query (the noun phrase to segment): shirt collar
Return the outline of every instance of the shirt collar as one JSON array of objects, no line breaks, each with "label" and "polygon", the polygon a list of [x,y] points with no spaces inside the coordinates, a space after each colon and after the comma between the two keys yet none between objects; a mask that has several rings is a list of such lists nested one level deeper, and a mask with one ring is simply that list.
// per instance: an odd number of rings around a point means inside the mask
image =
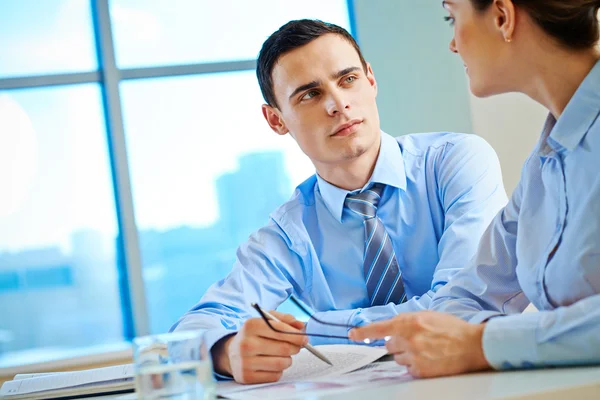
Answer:
[{"label": "shirt collar", "polygon": [[[406,176],[403,158],[399,145],[396,139],[382,131],[381,134],[381,144],[379,154],[372,175],[367,183],[360,191],[367,189],[374,183],[381,183],[386,185],[395,187],[402,190],[406,190]],[[325,204],[332,215],[340,222],[342,221],[342,214],[345,200],[347,195],[350,191],[334,186],[320,177],[317,172],[318,187]]]},{"label": "shirt collar", "polygon": [[549,135],[550,139],[569,151],[573,150],[581,141],[596,119],[600,111],[600,61],[598,61],[586,77],[569,102],[562,114],[553,127]]}]

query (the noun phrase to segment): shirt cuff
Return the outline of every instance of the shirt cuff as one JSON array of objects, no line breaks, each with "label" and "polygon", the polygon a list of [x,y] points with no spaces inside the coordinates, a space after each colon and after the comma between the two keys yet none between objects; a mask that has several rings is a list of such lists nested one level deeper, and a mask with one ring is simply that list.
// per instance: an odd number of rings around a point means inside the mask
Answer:
[{"label": "shirt cuff", "polygon": [[[210,354],[212,354],[212,347],[220,340],[225,337],[236,333],[236,331],[227,330],[223,329],[210,329],[205,332],[205,340],[206,346]],[[213,365],[213,371],[214,375],[217,380],[231,380],[234,378],[231,376],[223,375],[218,373],[214,371],[214,359],[212,363]]]},{"label": "shirt cuff", "polygon": [[538,322],[538,315],[532,313],[531,315],[523,314],[495,318],[486,323],[484,330],[482,342],[484,354],[490,365],[495,369],[531,368],[538,364],[536,333]]},{"label": "shirt cuff", "polygon": [[505,316],[505,314],[493,311],[482,311],[478,312],[473,316],[469,319],[469,322],[473,324],[479,324],[487,321],[494,317]]},{"label": "shirt cuff", "polygon": [[[328,311],[316,313],[313,316],[324,322],[342,325],[344,326],[332,326],[319,323],[312,318],[306,323],[306,333],[313,334],[320,334],[332,336],[340,336],[347,337],[350,329],[352,326],[351,321],[358,310],[335,310],[331,311]],[[333,344],[344,344],[355,343],[347,339],[326,338],[318,337],[309,337],[310,341],[312,345]]]}]

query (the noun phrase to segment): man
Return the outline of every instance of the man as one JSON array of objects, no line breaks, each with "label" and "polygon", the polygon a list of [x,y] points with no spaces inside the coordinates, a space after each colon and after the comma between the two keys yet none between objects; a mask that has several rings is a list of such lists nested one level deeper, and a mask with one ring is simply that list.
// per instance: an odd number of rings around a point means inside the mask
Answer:
[{"label": "man", "polygon": [[389,318],[401,312],[426,309],[435,291],[466,263],[475,251],[480,236],[490,221],[506,202],[498,160],[490,145],[476,136],[447,133],[410,135],[395,139],[381,132],[376,102],[377,84],[371,67],[364,59],[357,44],[348,32],[337,26],[313,20],[288,22],[266,40],[258,57],[257,76],[266,103],[261,109],[270,127],[279,135],[290,134],[313,163],[317,173],[299,186],[290,200],[272,213],[269,224],[254,234],[238,250],[237,261],[229,276],[212,286],[197,305],[176,324],[172,329],[208,329],[207,337],[217,374],[245,383],[269,382],[278,380],[283,370],[291,365],[291,358],[307,340],[306,336],[277,333],[259,318],[252,318],[250,302],[255,302],[265,309],[275,308],[293,294],[315,310],[320,320],[341,325],[335,328],[318,324],[313,318],[305,325],[288,315],[275,313],[282,322],[272,322],[274,329],[346,337],[350,327]]}]

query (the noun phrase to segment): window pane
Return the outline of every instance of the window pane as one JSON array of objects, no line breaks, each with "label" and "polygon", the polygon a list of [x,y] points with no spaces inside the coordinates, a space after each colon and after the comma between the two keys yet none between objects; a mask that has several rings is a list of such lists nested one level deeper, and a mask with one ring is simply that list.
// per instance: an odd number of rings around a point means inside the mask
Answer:
[{"label": "window pane", "polygon": [[0,0],[0,77],[32,75],[55,73],[91,71],[97,69],[97,60],[94,48],[94,39],[90,8],[90,1],[78,0]]},{"label": "window pane", "polygon": [[349,30],[349,21],[347,9],[347,0],[305,0],[301,1],[277,0],[178,0],[176,8],[171,0],[110,0],[110,10],[114,34],[117,63],[120,67],[131,67],[239,60],[240,59],[256,59],[263,41],[280,26],[291,19],[316,18],[335,23]]},{"label": "window pane", "polygon": [[49,357],[58,357],[73,353],[74,349],[123,341],[122,315],[120,307],[115,250],[116,237],[118,233],[99,86],[91,85],[0,92],[0,194],[0,267],[0,367],[41,361]]},{"label": "window pane", "polygon": [[279,136],[270,130],[261,113],[262,99],[254,71],[125,82],[121,84],[127,144],[137,222],[139,229],[145,283],[152,332],[163,332],[199,299],[209,286],[226,275],[234,264],[236,247],[253,231],[267,222],[269,213],[289,198],[295,186],[314,173],[314,167],[289,136]]}]

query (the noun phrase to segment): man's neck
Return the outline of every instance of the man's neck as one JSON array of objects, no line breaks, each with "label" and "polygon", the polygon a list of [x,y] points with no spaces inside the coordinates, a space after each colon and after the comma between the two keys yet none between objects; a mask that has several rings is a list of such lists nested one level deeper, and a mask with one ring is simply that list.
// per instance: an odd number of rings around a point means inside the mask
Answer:
[{"label": "man's neck", "polygon": [[334,165],[316,165],[317,171],[320,177],[329,183],[339,188],[350,191],[362,188],[369,180],[374,170],[380,150],[381,142],[377,146],[373,146],[360,156],[342,163],[338,163]]}]

